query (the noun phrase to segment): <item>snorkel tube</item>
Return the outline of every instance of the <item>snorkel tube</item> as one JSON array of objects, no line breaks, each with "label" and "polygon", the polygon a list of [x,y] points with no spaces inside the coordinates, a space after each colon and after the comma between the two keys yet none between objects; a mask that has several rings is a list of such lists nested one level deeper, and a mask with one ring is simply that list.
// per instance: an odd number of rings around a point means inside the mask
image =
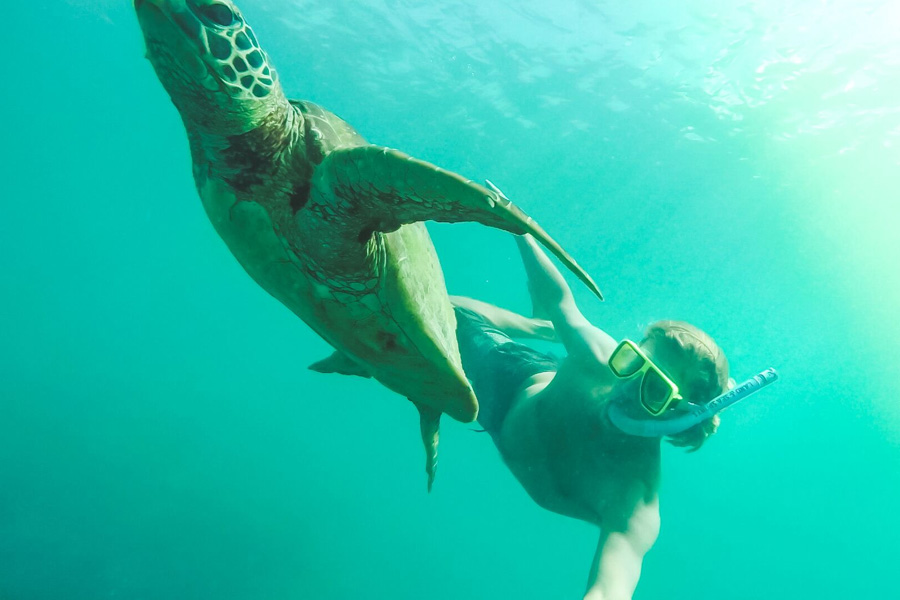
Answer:
[{"label": "snorkel tube", "polygon": [[620,403],[614,402],[609,405],[608,414],[611,422],[619,429],[627,434],[642,437],[661,437],[674,435],[682,432],[712,417],[723,410],[755,393],[777,380],[778,375],[774,368],[770,368],[745,381],[727,392],[702,405],[690,404],[688,411],[669,418],[658,418],[638,419],[628,416],[624,408]]}]

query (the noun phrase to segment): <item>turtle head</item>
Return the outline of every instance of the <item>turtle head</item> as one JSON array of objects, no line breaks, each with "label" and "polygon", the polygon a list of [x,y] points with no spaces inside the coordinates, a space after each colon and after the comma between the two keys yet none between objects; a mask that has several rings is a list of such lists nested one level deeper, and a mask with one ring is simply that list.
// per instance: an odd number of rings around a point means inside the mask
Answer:
[{"label": "turtle head", "polygon": [[208,133],[234,135],[254,129],[275,111],[287,104],[276,74],[265,52],[260,48],[255,36],[235,4],[229,0],[134,0],[134,5],[147,46],[147,56],[186,124]]}]

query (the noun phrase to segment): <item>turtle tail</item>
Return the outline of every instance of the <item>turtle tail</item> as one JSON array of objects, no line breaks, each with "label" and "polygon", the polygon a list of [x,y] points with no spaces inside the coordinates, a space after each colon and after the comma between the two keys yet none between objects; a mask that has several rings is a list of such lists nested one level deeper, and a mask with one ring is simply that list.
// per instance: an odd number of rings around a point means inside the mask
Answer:
[{"label": "turtle tail", "polygon": [[439,431],[441,412],[426,405],[414,402],[420,414],[420,426],[421,434],[426,453],[426,461],[425,468],[428,478],[427,483],[427,487],[429,494],[431,492],[437,467],[437,450],[439,442]]}]

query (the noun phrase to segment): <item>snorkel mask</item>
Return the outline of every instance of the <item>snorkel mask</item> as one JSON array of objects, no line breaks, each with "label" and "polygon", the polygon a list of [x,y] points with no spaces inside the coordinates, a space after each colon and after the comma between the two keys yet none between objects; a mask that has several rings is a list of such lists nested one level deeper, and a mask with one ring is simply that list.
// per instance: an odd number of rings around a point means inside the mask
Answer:
[{"label": "snorkel mask", "polygon": [[[609,403],[608,415],[612,423],[626,434],[643,437],[664,437],[678,434],[710,418],[732,405],[750,396],[778,379],[775,369],[768,369],[704,404],[695,404],[685,401],[679,392],[678,386],[632,341],[626,339],[621,342],[610,356],[608,364],[613,374],[619,379],[630,379],[641,375],[640,401],[649,418],[635,418],[629,415],[624,406],[618,402]],[[674,403],[678,403],[673,416],[662,416]]]}]

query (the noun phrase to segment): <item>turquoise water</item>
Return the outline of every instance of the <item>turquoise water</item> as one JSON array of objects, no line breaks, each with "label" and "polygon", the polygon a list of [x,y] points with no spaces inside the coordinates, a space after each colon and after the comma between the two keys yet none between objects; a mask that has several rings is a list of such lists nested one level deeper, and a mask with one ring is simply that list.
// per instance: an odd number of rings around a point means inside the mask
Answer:
[{"label": "turquoise water", "polygon": [[[475,179],[490,178],[558,238],[598,280],[608,299],[602,304],[573,284],[585,314],[616,337],[635,336],[653,319],[681,317],[712,333],[726,351],[738,379],[771,365],[780,369],[782,382],[725,415],[720,432],[696,455],[665,447],[661,538],[648,556],[635,598],[712,599],[894,597],[900,475],[900,319],[900,240],[900,52],[895,39],[898,3],[865,1],[653,2],[521,1],[243,0],[242,9],[279,69],[288,94],[320,103],[347,119],[374,143],[392,146]],[[487,436],[445,418],[436,490],[427,496],[416,414],[409,404],[369,381],[315,374],[304,367],[328,354],[326,345],[246,276],[210,227],[194,190],[182,124],[148,63],[130,2],[69,0],[7,7],[7,69],[0,102],[5,119],[0,173],[0,599],[407,599],[580,598],[596,543],[595,529],[537,508],[507,472]],[[524,311],[528,300],[514,245],[507,235],[469,225],[431,226],[451,290]]]}]

